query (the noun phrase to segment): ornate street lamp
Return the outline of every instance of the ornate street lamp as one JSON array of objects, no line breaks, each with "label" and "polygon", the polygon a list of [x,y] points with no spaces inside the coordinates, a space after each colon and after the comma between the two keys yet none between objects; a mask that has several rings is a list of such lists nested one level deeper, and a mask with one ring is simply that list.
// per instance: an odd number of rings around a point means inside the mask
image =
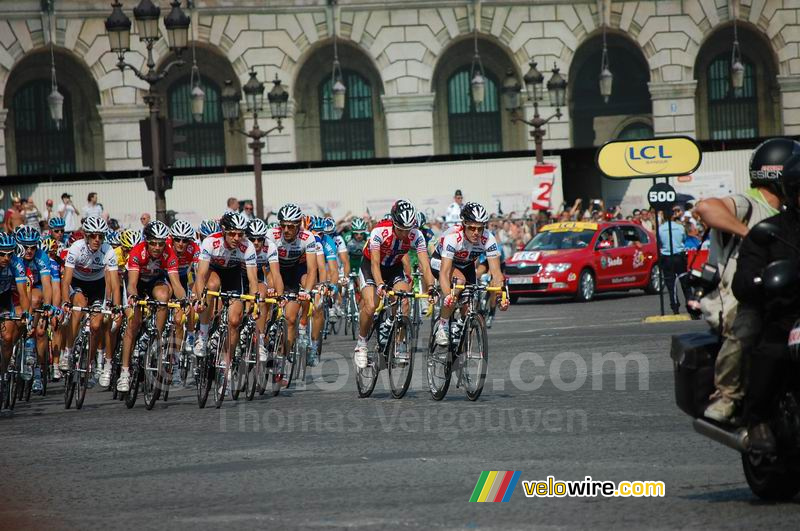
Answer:
[{"label": "ornate street lamp", "polygon": [[612,93],[613,79],[613,75],[610,70],[606,37],[606,27],[604,23],[603,28],[603,44],[601,62],[601,69],[599,77],[599,87],[601,96],[603,97],[604,103],[608,103],[610,97]]},{"label": "ornate street lamp", "polygon": [[527,96],[530,101],[541,101],[543,97],[543,87],[544,77],[542,73],[536,68],[537,64],[535,60],[531,60],[529,64],[530,67],[528,71],[523,77],[526,88]]}]

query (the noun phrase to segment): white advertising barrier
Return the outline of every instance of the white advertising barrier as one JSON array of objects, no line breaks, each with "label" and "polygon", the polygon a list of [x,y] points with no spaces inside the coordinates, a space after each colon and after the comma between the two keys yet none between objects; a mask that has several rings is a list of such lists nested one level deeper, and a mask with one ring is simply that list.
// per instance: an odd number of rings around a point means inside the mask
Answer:
[{"label": "white advertising barrier", "polygon": [[[535,186],[534,175],[535,161],[531,158],[509,158],[504,159],[370,166],[359,166],[270,171],[265,169],[263,176],[265,213],[274,212],[287,202],[295,202],[309,214],[331,213],[339,219],[347,214],[382,216],[397,198],[407,198],[429,216],[442,216],[453,199],[454,190],[461,189],[465,201],[479,201],[491,212],[516,213],[520,215],[531,208],[531,197]],[[139,226],[139,218],[142,212],[154,213],[154,194],[146,189],[144,179],[107,180],[29,184],[6,190],[7,197],[11,192],[33,197],[38,207],[43,211],[46,199],[53,199],[56,209],[64,192],[72,194],[74,205],[83,209],[89,192],[97,192],[104,208],[124,226]],[[254,178],[252,172],[175,177],[173,189],[166,192],[167,207],[194,224],[207,217],[219,217],[225,208],[227,198],[254,199]],[[547,163],[555,166],[554,181],[551,193],[551,204],[557,207],[563,200],[560,166],[560,157],[546,158]]]}]

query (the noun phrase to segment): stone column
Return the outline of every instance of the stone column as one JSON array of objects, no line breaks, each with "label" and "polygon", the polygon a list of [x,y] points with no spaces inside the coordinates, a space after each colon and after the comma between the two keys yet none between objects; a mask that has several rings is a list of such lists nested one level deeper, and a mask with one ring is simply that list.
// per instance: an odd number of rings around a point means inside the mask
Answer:
[{"label": "stone column", "polygon": [[394,96],[383,96],[382,99],[386,120],[388,135],[389,156],[393,158],[398,157],[429,156],[434,154],[433,133],[433,115],[434,93]]},{"label": "stone column", "polygon": [[0,109],[0,176],[4,176],[8,175],[6,153],[5,127],[8,114],[8,109]]},{"label": "stone column", "polygon": [[655,136],[685,135],[695,138],[697,134],[697,127],[695,109],[695,93],[697,84],[695,80],[686,82],[652,82],[648,83],[652,101],[654,132]]},{"label": "stone column", "polygon": [[105,168],[108,171],[143,169],[141,141],[139,121],[148,118],[148,109],[147,105],[125,104],[123,105],[98,105],[98,110],[103,127],[105,158]]},{"label": "stone column", "polygon": [[783,127],[783,134],[795,136],[800,134],[800,76],[794,75],[790,76],[777,76],[777,79],[781,94],[781,107]]}]

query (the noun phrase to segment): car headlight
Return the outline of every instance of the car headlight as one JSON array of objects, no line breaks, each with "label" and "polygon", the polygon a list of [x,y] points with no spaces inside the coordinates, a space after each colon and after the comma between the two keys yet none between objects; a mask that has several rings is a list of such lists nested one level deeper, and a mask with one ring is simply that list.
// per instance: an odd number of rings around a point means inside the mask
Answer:
[{"label": "car headlight", "polygon": [[563,273],[571,268],[571,263],[548,263],[543,270],[547,273]]}]

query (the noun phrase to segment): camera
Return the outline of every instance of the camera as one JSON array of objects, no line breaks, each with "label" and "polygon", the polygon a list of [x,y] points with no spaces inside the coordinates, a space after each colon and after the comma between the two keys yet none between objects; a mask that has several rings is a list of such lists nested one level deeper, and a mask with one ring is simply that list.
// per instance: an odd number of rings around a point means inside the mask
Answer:
[{"label": "camera", "polygon": [[700,271],[693,269],[691,270],[688,279],[688,284],[690,288],[691,294],[687,304],[690,315],[694,318],[698,318],[701,312],[699,310],[699,304],[690,305],[689,302],[698,302],[706,295],[716,289],[721,280],[717,266],[705,263]]}]

